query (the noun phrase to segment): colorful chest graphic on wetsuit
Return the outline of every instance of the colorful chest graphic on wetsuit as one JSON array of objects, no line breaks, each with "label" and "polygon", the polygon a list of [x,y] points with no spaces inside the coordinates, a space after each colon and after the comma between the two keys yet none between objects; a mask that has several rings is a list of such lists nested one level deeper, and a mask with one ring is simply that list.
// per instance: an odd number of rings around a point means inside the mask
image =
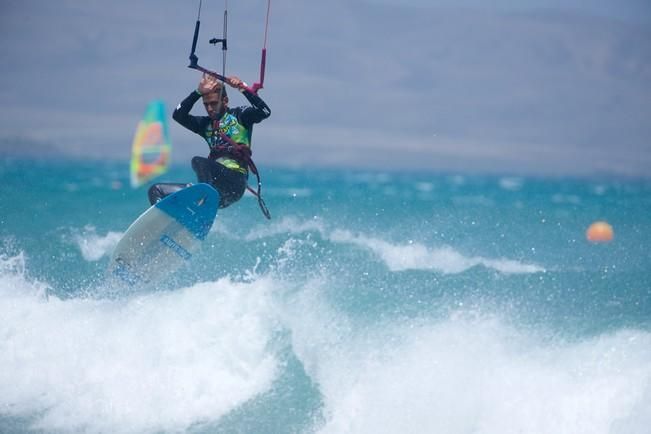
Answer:
[{"label": "colorful chest graphic on wetsuit", "polygon": [[223,133],[232,139],[235,143],[244,144],[250,147],[250,133],[243,125],[239,123],[237,117],[230,113],[227,113],[220,119],[219,124],[218,131],[215,131],[214,126],[215,122],[210,123],[207,127],[204,137],[210,147],[211,146],[225,144],[224,140],[220,137],[219,133]]}]

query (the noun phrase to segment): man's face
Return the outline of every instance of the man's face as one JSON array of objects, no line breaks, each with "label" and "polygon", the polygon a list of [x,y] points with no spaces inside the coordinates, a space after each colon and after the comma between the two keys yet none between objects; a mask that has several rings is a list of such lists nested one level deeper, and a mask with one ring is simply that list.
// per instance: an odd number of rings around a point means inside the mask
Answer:
[{"label": "man's face", "polygon": [[220,92],[218,91],[207,94],[202,97],[204,106],[209,117],[214,120],[218,119],[219,115],[222,111],[227,105],[228,100],[227,96],[220,97]]}]

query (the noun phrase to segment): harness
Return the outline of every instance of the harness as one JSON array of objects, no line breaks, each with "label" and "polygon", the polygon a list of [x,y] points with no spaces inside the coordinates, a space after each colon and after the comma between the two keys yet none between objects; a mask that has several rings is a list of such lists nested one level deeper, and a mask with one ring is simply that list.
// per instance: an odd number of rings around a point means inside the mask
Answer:
[{"label": "harness", "polygon": [[262,184],[258,170],[252,159],[252,152],[249,146],[237,143],[223,132],[216,129],[212,130],[216,132],[225,144],[213,144],[210,148],[209,159],[216,160],[221,157],[227,156],[234,159],[243,166],[249,169],[257,177],[257,192],[247,184],[247,189],[257,198],[259,206],[263,214],[267,219],[271,219],[270,213],[261,195],[261,188]]}]

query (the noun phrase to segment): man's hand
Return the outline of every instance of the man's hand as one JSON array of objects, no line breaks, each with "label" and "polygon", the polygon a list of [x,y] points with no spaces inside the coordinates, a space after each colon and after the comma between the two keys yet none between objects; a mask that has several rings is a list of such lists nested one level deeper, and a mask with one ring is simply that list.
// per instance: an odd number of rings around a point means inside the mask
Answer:
[{"label": "man's hand", "polygon": [[230,76],[232,77],[227,77],[227,78],[226,82],[232,87],[240,90],[245,89],[247,88],[247,84],[244,82],[239,78],[235,76]]},{"label": "man's hand", "polygon": [[200,94],[203,95],[218,91],[221,84],[219,80],[215,78],[210,75],[204,73],[197,89]]}]

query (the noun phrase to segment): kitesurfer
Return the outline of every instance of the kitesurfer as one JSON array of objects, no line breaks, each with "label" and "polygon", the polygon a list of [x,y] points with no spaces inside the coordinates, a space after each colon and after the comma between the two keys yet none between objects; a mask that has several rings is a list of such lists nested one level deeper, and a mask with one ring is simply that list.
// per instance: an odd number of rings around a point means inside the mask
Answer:
[{"label": "kitesurfer", "polygon": [[[204,138],[210,149],[208,157],[195,156],[192,160],[192,167],[196,174],[198,182],[209,183],[220,193],[220,208],[224,208],[239,200],[246,190],[249,169],[257,175],[257,170],[251,159],[251,137],[253,125],[260,122],[270,116],[270,109],[258,95],[250,91],[246,84],[236,76],[226,77],[225,82],[231,87],[240,90],[251,105],[232,108],[227,107],[229,101],[224,84],[216,78],[208,74],[204,74],[196,90],[186,97],[176,108],[172,118],[186,128]],[[159,183],[151,186],[148,192],[149,201],[152,205],[164,197],[188,186],[188,183]],[[201,97],[208,116],[194,116],[190,114],[191,109]]]}]

